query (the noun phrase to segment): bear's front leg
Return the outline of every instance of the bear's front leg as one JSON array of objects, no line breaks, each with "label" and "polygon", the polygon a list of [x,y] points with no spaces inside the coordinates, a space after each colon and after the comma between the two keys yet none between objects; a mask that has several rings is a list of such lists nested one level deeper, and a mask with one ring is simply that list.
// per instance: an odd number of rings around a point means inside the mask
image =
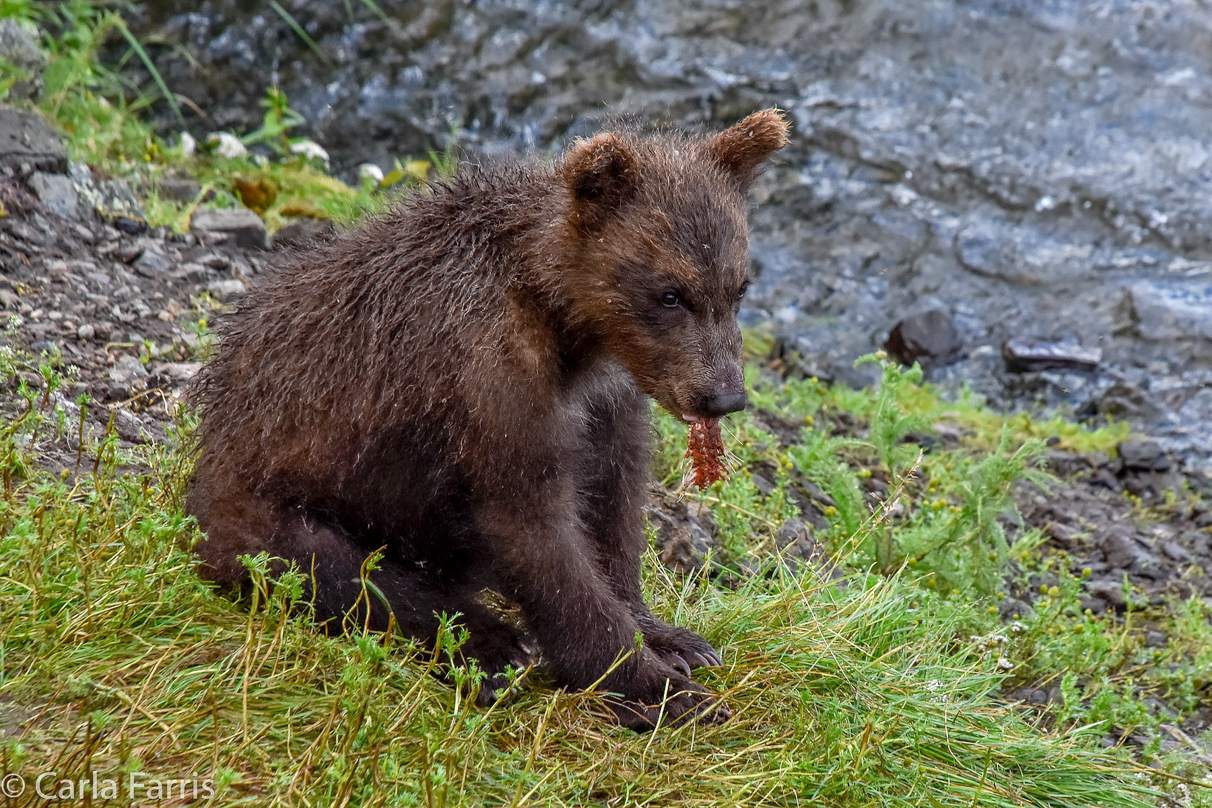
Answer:
[{"label": "bear's front leg", "polygon": [[731,714],[709,691],[669,664],[654,648],[636,641],[643,631],[630,606],[615,593],[595,558],[596,549],[579,524],[572,486],[550,481],[539,491],[522,489],[522,485],[503,490],[477,510],[479,531],[491,541],[498,587],[521,607],[526,620],[560,684],[580,689],[595,687],[623,696],[610,702],[619,722],[639,731],[696,717],[712,721],[724,720]]},{"label": "bear's front leg", "polygon": [[720,655],[707,641],[687,629],[668,625],[652,614],[644,600],[641,585],[641,561],[647,542],[643,526],[642,508],[651,474],[650,416],[647,398],[632,384],[620,385],[589,400],[585,449],[578,454],[582,459],[579,511],[593,545],[597,562],[614,592],[629,606],[647,646],[673,667],[688,676],[693,668],[722,665]]}]

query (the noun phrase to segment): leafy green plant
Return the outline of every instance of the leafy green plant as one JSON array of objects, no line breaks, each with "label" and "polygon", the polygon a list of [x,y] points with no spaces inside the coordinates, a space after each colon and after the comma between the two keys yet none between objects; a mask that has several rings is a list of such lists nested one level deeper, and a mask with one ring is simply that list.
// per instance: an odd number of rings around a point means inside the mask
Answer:
[{"label": "leafy green plant", "polygon": [[269,86],[266,97],[260,102],[265,111],[261,127],[242,137],[241,141],[247,145],[263,143],[271,147],[282,156],[289,155],[291,142],[288,134],[289,130],[304,124],[305,120],[302,115],[290,107],[285,93],[275,86]]}]

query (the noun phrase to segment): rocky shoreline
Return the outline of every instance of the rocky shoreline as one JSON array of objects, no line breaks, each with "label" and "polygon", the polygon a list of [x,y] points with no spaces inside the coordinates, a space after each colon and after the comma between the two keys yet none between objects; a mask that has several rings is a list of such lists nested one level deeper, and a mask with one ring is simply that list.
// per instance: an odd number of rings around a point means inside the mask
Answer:
[{"label": "rocky shoreline", "polygon": [[[164,0],[140,5],[131,23],[146,37],[169,86],[194,103],[186,120],[199,131],[254,129],[267,80],[282,88],[345,177],[366,160],[380,164],[454,143],[476,157],[539,150],[594,130],[606,116],[621,114],[683,127],[722,127],[754,109],[780,104],[795,122],[792,145],[757,185],[752,249],[756,279],[745,322],[777,328],[809,373],[854,384],[871,381],[853,360],[884,344],[898,326],[933,312],[927,342],[943,350],[925,356],[930,380],[956,390],[968,385],[1001,410],[1059,410],[1088,421],[1126,420],[1192,465],[1212,471],[1212,201],[1212,154],[1203,143],[1212,123],[1212,71],[1204,57],[1212,37],[1198,2],[932,2],[920,8],[879,0],[833,4],[774,3],[757,10],[733,1],[702,6],[683,0],[644,4],[382,3],[382,17],[363,5],[295,1],[288,12],[315,44],[308,46],[279,14],[217,0],[197,5]],[[1023,345],[1052,353],[1054,362],[1021,361]],[[165,116],[165,135],[181,127]]]}]

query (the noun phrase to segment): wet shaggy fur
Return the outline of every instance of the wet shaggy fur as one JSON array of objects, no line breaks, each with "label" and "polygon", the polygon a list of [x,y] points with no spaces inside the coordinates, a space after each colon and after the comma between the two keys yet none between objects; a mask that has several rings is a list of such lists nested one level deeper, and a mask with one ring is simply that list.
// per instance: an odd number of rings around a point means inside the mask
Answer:
[{"label": "wet shaggy fur", "polygon": [[[654,725],[665,697],[665,718],[724,718],[728,711],[689,677],[692,667],[721,663],[717,653],[703,638],[654,618],[640,594],[640,559],[645,546],[641,507],[650,473],[649,397],[683,418],[712,417],[744,405],[737,309],[747,281],[746,193],[757,166],[787,141],[781,114],[768,109],[710,138],[607,133],[576,143],[558,163],[469,169],[354,232],[296,255],[262,281],[223,326],[221,346],[190,392],[201,413],[199,456],[186,503],[207,535],[197,548],[206,577],[238,589],[249,580],[238,555],[263,553],[293,563],[310,577],[316,618],[338,627],[349,610],[375,628],[388,628],[388,609],[363,593],[362,564],[377,549],[384,555],[371,577],[403,633],[432,643],[441,613],[457,614],[471,636],[461,651],[490,674],[480,698],[490,701],[507,665],[525,667],[538,647],[559,684],[582,689],[600,680],[618,659],[633,652],[603,680],[620,721],[637,729]],[[528,635],[506,624],[480,602],[486,588],[520,605]]]}]

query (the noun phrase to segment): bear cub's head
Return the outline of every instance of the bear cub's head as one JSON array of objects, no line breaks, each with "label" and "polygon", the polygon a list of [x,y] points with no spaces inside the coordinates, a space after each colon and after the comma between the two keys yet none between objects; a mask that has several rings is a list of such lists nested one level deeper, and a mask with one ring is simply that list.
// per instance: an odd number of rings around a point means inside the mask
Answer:
[{"label": "bear cub's head", "polygon": [[748,283],[747,192],[758,168],[771,154],[787,144],[787,123],[777,109],[756,112],[723,133],[704,138],[633,136],[605,133],[574,144],[557,169],[570,197],[568,228],[573,244],[571,296],[578,320],[631,372],[642,389],[673,414],[689,420],[717,417],[746,407],[737,312]]}]

